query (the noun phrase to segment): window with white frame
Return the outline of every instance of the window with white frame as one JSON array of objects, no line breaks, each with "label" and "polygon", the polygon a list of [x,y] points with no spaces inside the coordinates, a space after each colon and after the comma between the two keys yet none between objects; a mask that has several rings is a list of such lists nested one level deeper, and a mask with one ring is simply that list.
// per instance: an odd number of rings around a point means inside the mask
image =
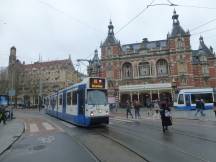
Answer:
[{"label": "window with white frame", "polygon": [[141,62],[143,63],[139,63],[138,68],[139,66],[139,76],[141,77],[145,76],[149,76],[150,74],[150,64],[147,62]]},{"label": "window with white frame", "polygon": [[132,69],[133,71],[131,63],[127,63],[129,62],[125,63],[124,63],[122,67],[122,79],[128,79],[133,78],[133,73]]},{"label": "window with white frame", "polygon": [[161,59],[159,60],[158,60],[156,65],[157,71],[157,75],[168,75],[168,64],[166,60],[162,59]]}]

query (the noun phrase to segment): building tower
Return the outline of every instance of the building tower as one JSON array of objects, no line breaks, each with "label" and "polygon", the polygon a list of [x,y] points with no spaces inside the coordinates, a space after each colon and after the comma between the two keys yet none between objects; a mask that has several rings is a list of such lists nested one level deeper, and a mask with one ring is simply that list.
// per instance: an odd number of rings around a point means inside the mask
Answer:
[{"label": "building tower", "polygon": [[87,69],[88,73],[89,76],[92,77],[100,77],[101,75],[101,62],[98,56],[98,51],[97,49],[93,52],[95,53],[93,59],[89,61],[89,65]]},{"label": "building tower", "polygon": [[171,33],[167,33],[167,38],[168,48],[170,52],[170,60],[171,64],[170,69],[171,78],[169,79],[176,81],[179,88],[183,88],[186,86],[193,86],[194,84],[192,75],[189,75],[193,73],[193,68],[190,60],[192,60],[191,55],[192,57],[192,52],[190,42],[190,33],[189,31],[185,32],[185,31],[181,26],[179,21],[179,17],[174,8],[172,19],[173,20],[172,29]]}]

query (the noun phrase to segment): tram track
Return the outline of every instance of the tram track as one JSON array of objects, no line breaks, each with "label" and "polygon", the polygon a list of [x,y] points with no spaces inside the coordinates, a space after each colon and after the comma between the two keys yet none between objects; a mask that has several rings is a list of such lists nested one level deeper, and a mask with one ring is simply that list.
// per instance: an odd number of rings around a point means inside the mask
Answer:
[{"label": "tram track", "polygon": [[[135,149],[128,146],[124,143],[108,135],[97,130],[96,131],[88,133],[89,134],[94,135],[98,135],[103,137],[108,140],[113,142],[114,144],[115,142],[116,147],[120,147],[125,149],[126,150],[130,152],[141,159],[142,159],[143,162],[150,162],[149,160],[145,158],[141,152],[137,152]],[[73,137],[77,142],[77,143],[90,153],[94,158],[97,162],[101,162],[105,161],[107,162],[111,160],[101,160],[103,159],[99,157],[103,155],[97,155],[97,154],[93,148],[89,147],[89,145],[84,142],[82,138],[78,136],[79,137]],[[121,156],[123,155],[118,155]]]},{"label": "tram track", "polygon": [[[151,141],[157,144],[167,148],[167,149],[174,150],[175,150],[183,154],[191,157],[192,158],[196,159],[196,161],[198,160],[204,162],[211,162],[200,155],[186,151],[183,149],[176,146],[174,146],[161,142],[163,141],[158,141],[158,140],[151,137],[144,136],[138,135],[136,134],[138,133],[134,133],[134,130],[129,128],[126,129],[121,127],[120,125],[120,127],[116,126],[111,126],[112,130],[113,131],[115,130],[116,133],[121,134],[122,138],[124,136],[133,137],[134,140],[137,140],[141,142],[139,143],[147,141]],[[118,131],[114,129],[117,129],[114,127],[118,127]],[[121,130],[119,129],[123,129],[123,131]],[[138,150],[135,151],[138,152]]]},{"label": "tram track", "polygon": [[138,156],[146,162],[150,162],[147,158],[143,156],[141,152],[135,150],[135,149],[128,146],[124,142],[120,141],[117,139],[104,133],[98,132],[97,130],[97,134],[98,134],[104,137],[109,139],[110,140],[118,144],[128,150],[132,152]]},{"label": "tram track", "polygon": [[[83,134],[87,140],[88,136],[94,135],[98,135],[98,137],[103,137],[113,142],[118,148],[122,147],[143,160],[149,162],[156,161],[158,160],[153,160],[151,159],[151,155],[146,154],[145,149],[144,151],[142,146],[146,141],[155,142],[162,146],[163,147],[167,148],[170,150],[175,150],[180,153],[186,155],[184,156],[189,156],[197,161],[207,162],[211,162],[204,157],[203,156],[193,152],[186,151],[182,148],[174,145],[170,145],[152,137],[144,137],[141,135],[147,132],[138,129],[134,129],[132,128],[134,123],[130,122],[132,123],[126,123],[130,125],[122,125],[112,124],[105,128],[103,127],[104,128],[83,129],[75,128],[77,132],[75,136],[74,132],[69,129],[66,131],[74,140],[75,141],[87,151],[97,162],[109,161],[111,160],[104,160],[102,156],[104,156],[97,153],[99,152],[95,152],[94,147],[90,146],[92,145],[88,143],[86,143],[86,140],[83,140]],[[161,132],[161,127],[144,123],[140,124],[148,127],[146,128],[150,128]],[[130,142],[126,142],[122,139],[126,134],[128,137],[134,141],[139,141],[134,143],[132,145]],[[182,135],[181,132],[182,131],[178,132],[180,130],[173,130],[173,128],[171,132]],[[198,136],[197,138],[205,141],[205,138],[201,137]],[[182,133],[186,136],[192,137],[195,138],[193,136]],[[212,143],[212,139],[207,139],[207,141]],[[117,135],[116,137],[116,133],[120,134],[122,135]],[[169,133],[167,133],[166,136],[169,136]],[[216,143],[216,141],[213,141],[213,143]],[[104,149],[102,145],[101,149]],[[66,125],[63,126],[67,127]],[[147,138],[145,139],[142,138]]]},{"label": "tram track", "polygon": [[[214,143],[216,143],[216,140],[208,138],[207,138],[200,136],[196,135],[192,132],[181,130],[174,128],[170,129],[172,130],[172,132],[177,134],[185,136],[199,139],[203,141]],[[161,126],[158,126],[154,124],[154,125],[142,122],[142,125],[148,126],[148,128],[149,128],[160,131],[161,133],[162,129]]]},{"label": "tram track", "polygon": [[[173,127],[171,129],[173,133],[174,133],[185,136],[195,138],[208,142],[212,143],[216,143],[216,140],[200,136],[196,135],[194,132],[181,130],[177,129]],[[144,122],[140,122],[140,124],[144,125],[151,129],[157,130],[161,132],[162,130],[161,126],[156,125],[151,123],[151,124]],[[136,122],[132,123],[134,122],[130,122],[131,123],[127,123],[131,126],[133,126],[134,123],[136,123]],[[141,131],[141,133],[145,133],[143,132]],[[138,131],[140,130],[135,130]]]},{"label": "tram track", "polygon": [[[105,130],[106,129],[99,127],[100,131],[99,132],[98,128],[86,129],[77,129],[77,130],[76,134],[72,133],[70,130],[66,130],[67,134],[69,134],[74,141],[90,154],[93,159],[97,162],[104,162],[102,161],[110,162],[108,161],[113,162],[109,160],[104,160],[104,158],[103,155],[98,154],[91,145],[84,140],[83,134],[88,136],[89,137],[92,135],[97,135],[101,137],[103,137],[109,141],[113,141],[111,142],[115,143],[115,147],[119,148],[123,148],[123,149],[128,151],[129,152],[130,152],[136,156],[140,159],[142,159],[138,161],[149,162],[151,162],[143,156],[141,152],[138,152],[133,148],[128,147],[127,144],[123,143],[120,141],[114,138],[113,138],[105,133],[100,132]],[[64,126],[65,127],[70,128],[68,125],[63,124]],[[123,155],[118,155],[121,156],[125,156]],[[103,149],[103,148],[104,147],[100,148]],[[103,158],[101,158],[102,156]]]}]

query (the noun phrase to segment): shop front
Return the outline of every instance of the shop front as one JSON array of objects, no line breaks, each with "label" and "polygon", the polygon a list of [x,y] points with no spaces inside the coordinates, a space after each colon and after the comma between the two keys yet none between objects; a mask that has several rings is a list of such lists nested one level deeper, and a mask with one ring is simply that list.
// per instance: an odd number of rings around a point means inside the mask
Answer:
[{"label": "shop front", "polygon": [[172,88],[171,83],[159,83],[155,84],[151,84],[133,85],[129,85],[119,86],[119,98],[120,104],[123,108],[126,101],[126,100],[130,100],[130,102],[132,102],[136,99],[137,100],[141,103],[143,107],[147,107],[150,106],[151,103],[157,100],[164,101],[164,100],[168,102],[170,105],[172,102]]}]

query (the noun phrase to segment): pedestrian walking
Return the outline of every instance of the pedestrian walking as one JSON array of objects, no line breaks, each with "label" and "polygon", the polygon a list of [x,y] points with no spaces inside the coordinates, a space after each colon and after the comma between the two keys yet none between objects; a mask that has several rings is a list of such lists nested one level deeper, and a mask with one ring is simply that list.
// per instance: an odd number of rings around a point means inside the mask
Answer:
[{"label": "pedestrian walking", "polygon": [[171,126],[172,124],[172,120],[170,119],[172,119],[171,115],[171,111],[167,104],[163,102],[161,105],[160,110],[161,119],[162,123],[162,129],[164,133],[167,129],[168,131],[168,126]]},{"label": "pedestrian walking", "polygon": [[136,118],[141,118],[140,113],[140,108],[141,106],[138,100],[135,99],[134,102],[135,118],[138,119]]},{"label": "pedestrian walking", "polygon": [[203,100],[204,99],[198,99],[196,102],[196,111],[195,116],[197,116],[197,115],[200,111],[201,116],[205,116],[205,113],[204,115],[203,111],[205,108],[205,104]]},{"label": "pedestrian walking", "polygon": [[2,106],[0,108],[0,124],[2,120],[4,125],[5,123],[6,125],[6,115],[5,108],[6,107]]},{"label": "pedestrian walking", "polygon": [[129,100],[127,100],[126,103],[126,115],[128,119],[128,114],[130,114],[133,119],[133,116],[131,112],[131,110],[132,108]]},{"label": "pedestrian walking", "polygon": [[216,116],[216,102],[214,102],[213,106],[213,110],[215,114],[215,118]]},{"label": "pedestrian walking", "polygon": [[147,114],[149,117],[151,113],[152,115],[152,104],[149,98],[147,98],[146,101],[147,110]]},{"label": "pedestrian walking", "polygon": [[155,100],[154,104],[154,108],[155,114],[154,112],[153,119],[157,118],[155,119],[159,119],[159,113],[160,109],[158,100]]}]

